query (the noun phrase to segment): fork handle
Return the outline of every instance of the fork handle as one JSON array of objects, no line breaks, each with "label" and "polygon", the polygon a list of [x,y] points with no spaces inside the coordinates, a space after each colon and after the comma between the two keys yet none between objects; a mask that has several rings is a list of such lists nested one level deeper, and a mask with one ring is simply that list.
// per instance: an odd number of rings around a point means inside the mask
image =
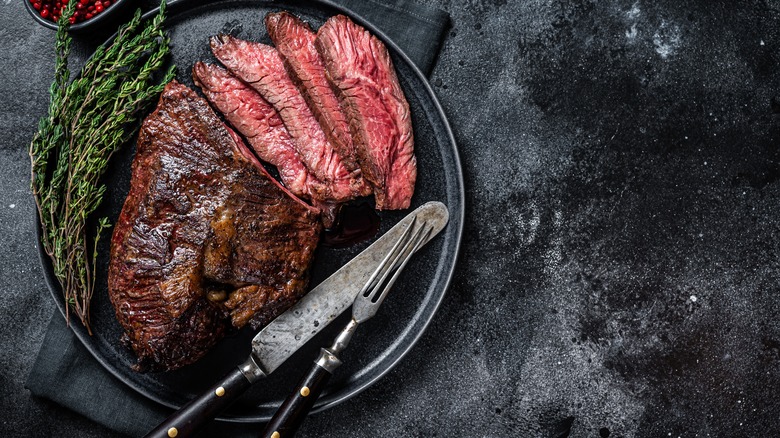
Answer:
[{"label": "fork handle", "polygon": [[264,438],[290,438],[294,435],[317,400],[332,374],[341,362],[330,350],[322,348],[319,356],[310,369],[274,415],[260,436]]}]

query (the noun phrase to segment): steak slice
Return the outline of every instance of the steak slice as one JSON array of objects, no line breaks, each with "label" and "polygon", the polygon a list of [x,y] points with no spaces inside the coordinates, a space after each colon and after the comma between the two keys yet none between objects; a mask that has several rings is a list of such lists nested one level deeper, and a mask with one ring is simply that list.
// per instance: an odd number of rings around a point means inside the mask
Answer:
[{"label": "steak slice", "polygon": [[288,132],[275,109],[253,89],[231,74],[218,66],[197,62],[193,68],[193,80],[213,106],[223,114],[228,122],[243,135],[260,158],[276,167],[285,186],[297,196],[308,199],[323,199],[326,189],[320,181],[310,173],[302,161]]},{"label": "steak slice", "polygon": [[112,237],[108,284],[110,299],[129,342],[139,359],[138,369],[172,370],[198,360],[222,337],[228,326],[227,315],[237,328],[249,323],[256,327],[268,322],[303,294],[308,277],[308,271],[321,229],[317,212],[292,195],[268,175],[237,135],[224,126],[205,101],[188,88],[174,81],[167,85],[154,112],[144,120],[138,139],[130,189]]},{"label": "steak slice", "polygon": [[295,146],[302,160],[312,174],[327,185],[328,192],[325,197],[335,203],[342,203],[360,196],[368,195],[370,189],[365,183],[360,172],[349,172],[336,152],[297,88],[287,74],[281,57],[275,48],[262,44],[241,40],[228,35],[220,35],[211,38],[211,47],[214,54],[232,73],[256,90],[276,109],[294,141]]},{"label": "steak slice", "polygon": [[289,75],[298,87],[310,108],[342,160],[346,168],[351,171],[360,170],[356,158],[348,123],[339,102],[326,77],[324,64],[315,46],[316,33],[305,23],[297,17],[287,12],[279,12],[266,14],[265,23],[268,33],[276,48],[282,56]]},{"label": "steak slice", "polygon": [[414,153],[413,134],[409,106],[402,91],[387,49],[380,40],[345,16],[339,15],[330,18],[318,31],[315,44],[324,61],[328,79],[336,91],[349,122],[358,162],[366,179],[372,184],[378,209],[403,209],[409,207],[416,179],[416,159]]}]

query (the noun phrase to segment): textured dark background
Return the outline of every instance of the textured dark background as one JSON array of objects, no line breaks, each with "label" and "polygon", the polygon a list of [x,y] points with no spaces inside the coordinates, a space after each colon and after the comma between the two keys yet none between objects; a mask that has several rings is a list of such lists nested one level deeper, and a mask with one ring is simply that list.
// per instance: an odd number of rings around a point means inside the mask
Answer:
[{"label": "textured dark background", "polygon": [[[308,420],[300,436],[334,436],[743,437],[780,435],[780,246],[777,236],[780,225],[780,83],[780,1],[615,1],[559,0],[519,1],[437,0],[454,20],[431,80],[459,141],[467,187],[467,218],[463,252],[454,284],[434,323],[412,353],[386,377],[358,397]],[[53,64],[53,32],[34,24],[19,0],[1,0],[0,13],[0,235],[0,434],[6,436],[104,437],[113,433],[54,404],[31,398],[23,386],[54,308],[38,265],[26,149],[38,117],[45,111]],[[81,40],[82,57],[92,40]]]}]

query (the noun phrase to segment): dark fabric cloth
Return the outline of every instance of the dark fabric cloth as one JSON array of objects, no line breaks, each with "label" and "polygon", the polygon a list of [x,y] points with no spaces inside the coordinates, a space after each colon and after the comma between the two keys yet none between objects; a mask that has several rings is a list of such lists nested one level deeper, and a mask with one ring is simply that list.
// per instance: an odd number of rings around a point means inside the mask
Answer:
[{"label": "dark fabric cloth", "polygon": [[[52,318],[40,351],[26,384],[33,395],[51,400],[75,411],[109,428],[131,436],[142,436],[170,414],[170,410],[147,399],[122,383],[103,368],[88,352],[67,327],[62,316],[57,312]],[[376,26],[398,45],[425,74],[430,74],[449,25],[449,16],[445,12],[408,0],[341,0],[336,2],[350,9]],[[212,423],[202,436],[257,436],[259,430],[257,426],[220,423]]]}]

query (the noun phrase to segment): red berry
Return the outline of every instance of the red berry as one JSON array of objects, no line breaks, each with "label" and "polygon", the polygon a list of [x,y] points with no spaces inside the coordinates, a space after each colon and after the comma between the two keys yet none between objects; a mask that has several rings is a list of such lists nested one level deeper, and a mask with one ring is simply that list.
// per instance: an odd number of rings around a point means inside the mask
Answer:
[{"label": "red berry", "polygon": [[69,18],[69,23],[71,24],[75,24],[77,17],[74,15]]},{"label": "red berry", "polygon": [[86,21],[87,20],[91,19],[93,15],[91,13],[87,13],[85,16]]},{"label": "red berry", "polygon": [[104,8],[108,8],[111,4],[112,3],[108,0],[104,0],[106,1],[102,1],[104,2],[102,3]]},{"label": "red berry", "polygon": [[63,5],[67,5],[69,2],[69,0],[63,0],[61,2]]},{"label": "red berry", "polygon": [[47,9],[43,9],[41,12],[41,17],[46,18],[49,16],[49,10]]},{"label": "red berry", "polygon": [[37,2],[33,4],[34,9],[40,11],[42,6],[40,2]]},{"label": "red berry", "polygon": [[95,7],[95,12],[98,13],[102,12],[104,9],[102,5],[103,4],[97,3]]}]

